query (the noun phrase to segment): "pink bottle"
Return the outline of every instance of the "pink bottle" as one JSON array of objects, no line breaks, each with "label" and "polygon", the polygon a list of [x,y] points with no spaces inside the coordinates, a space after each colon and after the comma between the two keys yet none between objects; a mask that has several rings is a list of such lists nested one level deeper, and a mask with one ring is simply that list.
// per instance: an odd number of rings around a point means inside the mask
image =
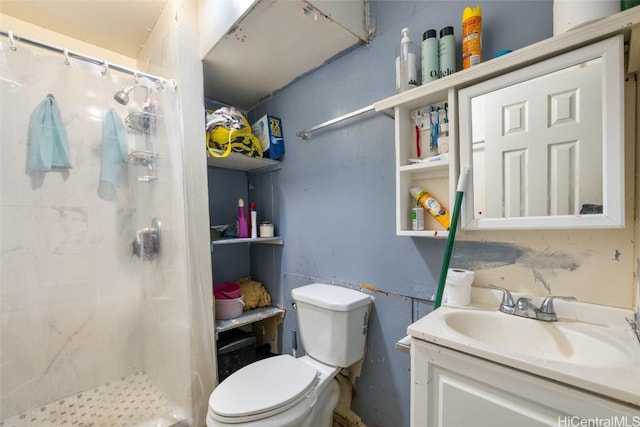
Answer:
[{"label": "pink bottle", "polygon": [[237,218],[238,230],[238,238],[248,238],[249,236],[248,231],[248,227],[247,218],[245,214],[244,205],[244,201],[241,197],[238,202],[238,214]]}]

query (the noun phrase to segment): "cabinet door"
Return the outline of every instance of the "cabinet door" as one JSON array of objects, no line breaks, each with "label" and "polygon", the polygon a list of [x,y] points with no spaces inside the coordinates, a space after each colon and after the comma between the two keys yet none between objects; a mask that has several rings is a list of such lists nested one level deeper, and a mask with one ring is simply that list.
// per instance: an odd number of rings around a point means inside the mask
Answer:
[{"label": "cabinet door", "polygon": [[412,374],[411,395],[411,427],[457,427],[471,425],[478,427],[513,426],[549,426],[570,425],[581,420],[612,419],[624,420],[629,423],[640,421],[640,410],[599,396],[462,353],[422,341],[413,339],[411,345]]},{"label": "cabinet door", "polygon": [[434,397],[429,400],[428,409],[431,413],[429,425],[438,426],[511,426],[528,427],[557,426],[559,413],[523,396],[514,394],[488,384],[478,381],[471,377],[459,374],[454,371],[431,364],[429,371],[431,382],[431,393]]}]

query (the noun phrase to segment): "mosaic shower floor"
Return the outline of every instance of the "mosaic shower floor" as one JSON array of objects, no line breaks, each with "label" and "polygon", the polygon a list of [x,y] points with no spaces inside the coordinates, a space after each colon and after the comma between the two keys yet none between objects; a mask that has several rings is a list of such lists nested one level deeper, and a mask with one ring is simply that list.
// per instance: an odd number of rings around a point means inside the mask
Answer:
[{"label": "mosaic shower floor", "polygon": [[137,373],[126,377],[38,407],[23,414],[17,415],[0,421],[0,427],[123,427],[127,426],[136,427],[188,427],[186,414],[168,400],[144,373]]}]

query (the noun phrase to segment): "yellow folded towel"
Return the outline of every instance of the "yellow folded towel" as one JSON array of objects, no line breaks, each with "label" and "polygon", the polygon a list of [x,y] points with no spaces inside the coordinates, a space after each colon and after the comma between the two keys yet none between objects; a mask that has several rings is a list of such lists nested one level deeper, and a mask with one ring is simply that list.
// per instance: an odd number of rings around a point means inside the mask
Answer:
[{"label": "yellow folded towel", "polygon": [[249,277],[244,277],[235,281],[241,286],[241,293],[244,298],[244,311],[255,308],[271,306],[272,301],[271,296],[264,286],[259,282],[253,280]]}]

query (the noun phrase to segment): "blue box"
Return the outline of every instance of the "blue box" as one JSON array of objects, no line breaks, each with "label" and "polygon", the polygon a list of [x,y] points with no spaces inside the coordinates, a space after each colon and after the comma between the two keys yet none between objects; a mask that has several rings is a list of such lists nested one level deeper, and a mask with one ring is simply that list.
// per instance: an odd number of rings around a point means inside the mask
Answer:
[{"label": "blue box", "polygon": [[281,119],[270,115],[265,115],[252,125],[252,133],[259,139],[263,152],[263,158],[280,159],[285,152],[283,133],[282,123]]}]

